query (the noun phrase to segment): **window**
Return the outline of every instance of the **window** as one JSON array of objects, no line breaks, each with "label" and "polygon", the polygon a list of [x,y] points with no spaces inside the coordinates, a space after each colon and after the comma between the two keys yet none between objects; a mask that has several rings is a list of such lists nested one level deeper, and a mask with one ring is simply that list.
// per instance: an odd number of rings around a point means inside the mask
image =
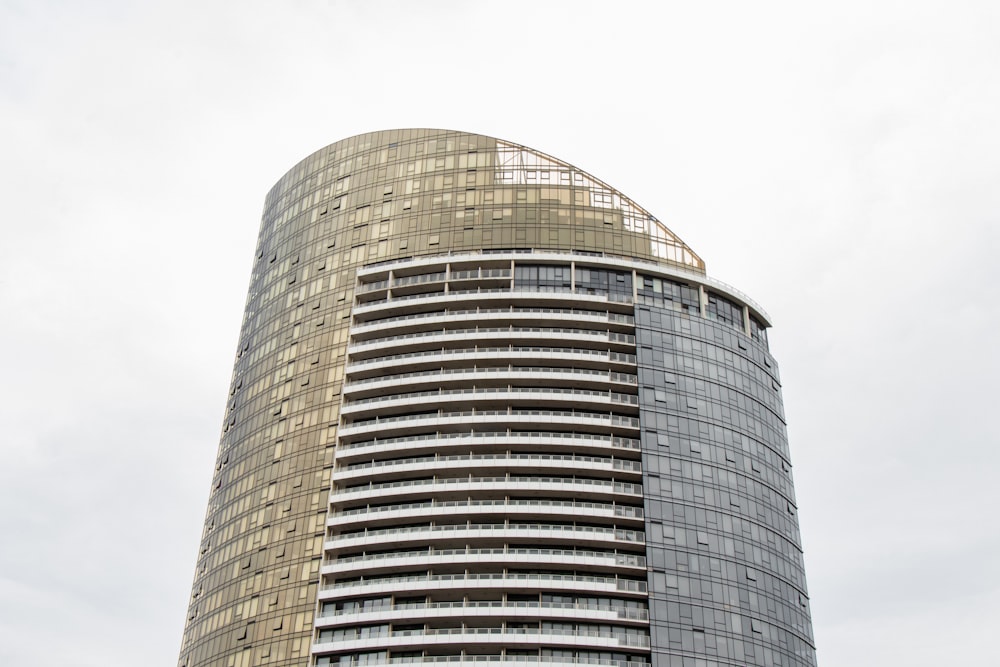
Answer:
[{"label": "window", "polygon": [[710,319],[722,322],[738,330],[743,331],[743,308],[742,306],[715,293],[708,292],[708,302],[706,308],[706,316]]},{"label": "window", "polygon": [[540,265],[536,266],[515,266],[515,288],[546,292],[568,292],[571,287],[571,275],[569,266],[547,265]]}]

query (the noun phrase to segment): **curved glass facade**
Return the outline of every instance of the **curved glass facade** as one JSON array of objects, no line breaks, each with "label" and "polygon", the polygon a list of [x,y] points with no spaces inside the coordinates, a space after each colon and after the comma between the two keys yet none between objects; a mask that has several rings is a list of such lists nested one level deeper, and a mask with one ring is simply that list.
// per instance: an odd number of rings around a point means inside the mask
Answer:
[{"label": "curved glass facade", "polygon": [[815,663],[776,365],[767,350],[768,315],[738,292],[707,277],[701,259],[653,216],[605,183],[550,156],[494,138],[441,130],[396,130],[356,136],[318,151],[287,173],[267,197],[179,666],[205,666],[498,662],[688,665],[811,665]]}]

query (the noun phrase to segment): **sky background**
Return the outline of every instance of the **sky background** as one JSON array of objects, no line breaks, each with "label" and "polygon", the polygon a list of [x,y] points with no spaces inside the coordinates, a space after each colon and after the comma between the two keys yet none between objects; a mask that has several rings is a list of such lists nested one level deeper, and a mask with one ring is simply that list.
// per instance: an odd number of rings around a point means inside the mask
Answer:
[{"label": "sky background", "polygon": [[6,350],[0,365],[0,665],[46,667],[172,667],[176,663],[264,196],[284,172],[317,148],[357,133],[396,127],[444,127],[503,137],[565,159],[613,185],[655,214],[706,260],[709,274],[751,294],[774,318],[770,341],[781,366],[819,664],[823,667],[1000,664],[995,634],[1000,624],[1000,429],[997,424],[1000,365],[1000,2],[349,2],[0,0],[0,349]]}]

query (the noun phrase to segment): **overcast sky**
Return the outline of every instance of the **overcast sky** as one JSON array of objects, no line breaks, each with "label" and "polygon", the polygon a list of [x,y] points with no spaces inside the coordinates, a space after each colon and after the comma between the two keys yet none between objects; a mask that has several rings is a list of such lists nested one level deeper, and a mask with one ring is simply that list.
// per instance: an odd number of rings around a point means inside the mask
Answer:
[{"label": "overcast sky", "polygon": [[263,200],[272,183],[307,154],[342,137],[392,127],[443,127],[499,136],[565,159],[620,189],[663,221],[705,259],[710,275],[735,285],[762,304],[775,319],[770,341],[781,366],[820,667],[997,664],[1000,621],[1000,430],[997,425],[1000,367],[1000,2],[978,2],[736,2],[277,2],[0,0],[0,397],[0,665],[51,667],[172,667],[176,663]]}]

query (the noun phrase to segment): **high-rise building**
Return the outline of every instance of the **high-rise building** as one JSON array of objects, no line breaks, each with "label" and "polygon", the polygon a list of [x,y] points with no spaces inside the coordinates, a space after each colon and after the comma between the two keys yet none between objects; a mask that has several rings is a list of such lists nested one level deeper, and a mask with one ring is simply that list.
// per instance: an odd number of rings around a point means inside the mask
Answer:
[{"label": "high-rise building", "polygon": [[511,142],[462,132],[416,129],[364,134],[332,144],[295,165],[267,195],[179,664],[183,667],[223,667],[387,664],[604,666],[815,665],[815,658],[777,366],[767,347],[768,314],[740,291],[708,277],[701,259],[652,215],[611,186],[563,161]]}]

